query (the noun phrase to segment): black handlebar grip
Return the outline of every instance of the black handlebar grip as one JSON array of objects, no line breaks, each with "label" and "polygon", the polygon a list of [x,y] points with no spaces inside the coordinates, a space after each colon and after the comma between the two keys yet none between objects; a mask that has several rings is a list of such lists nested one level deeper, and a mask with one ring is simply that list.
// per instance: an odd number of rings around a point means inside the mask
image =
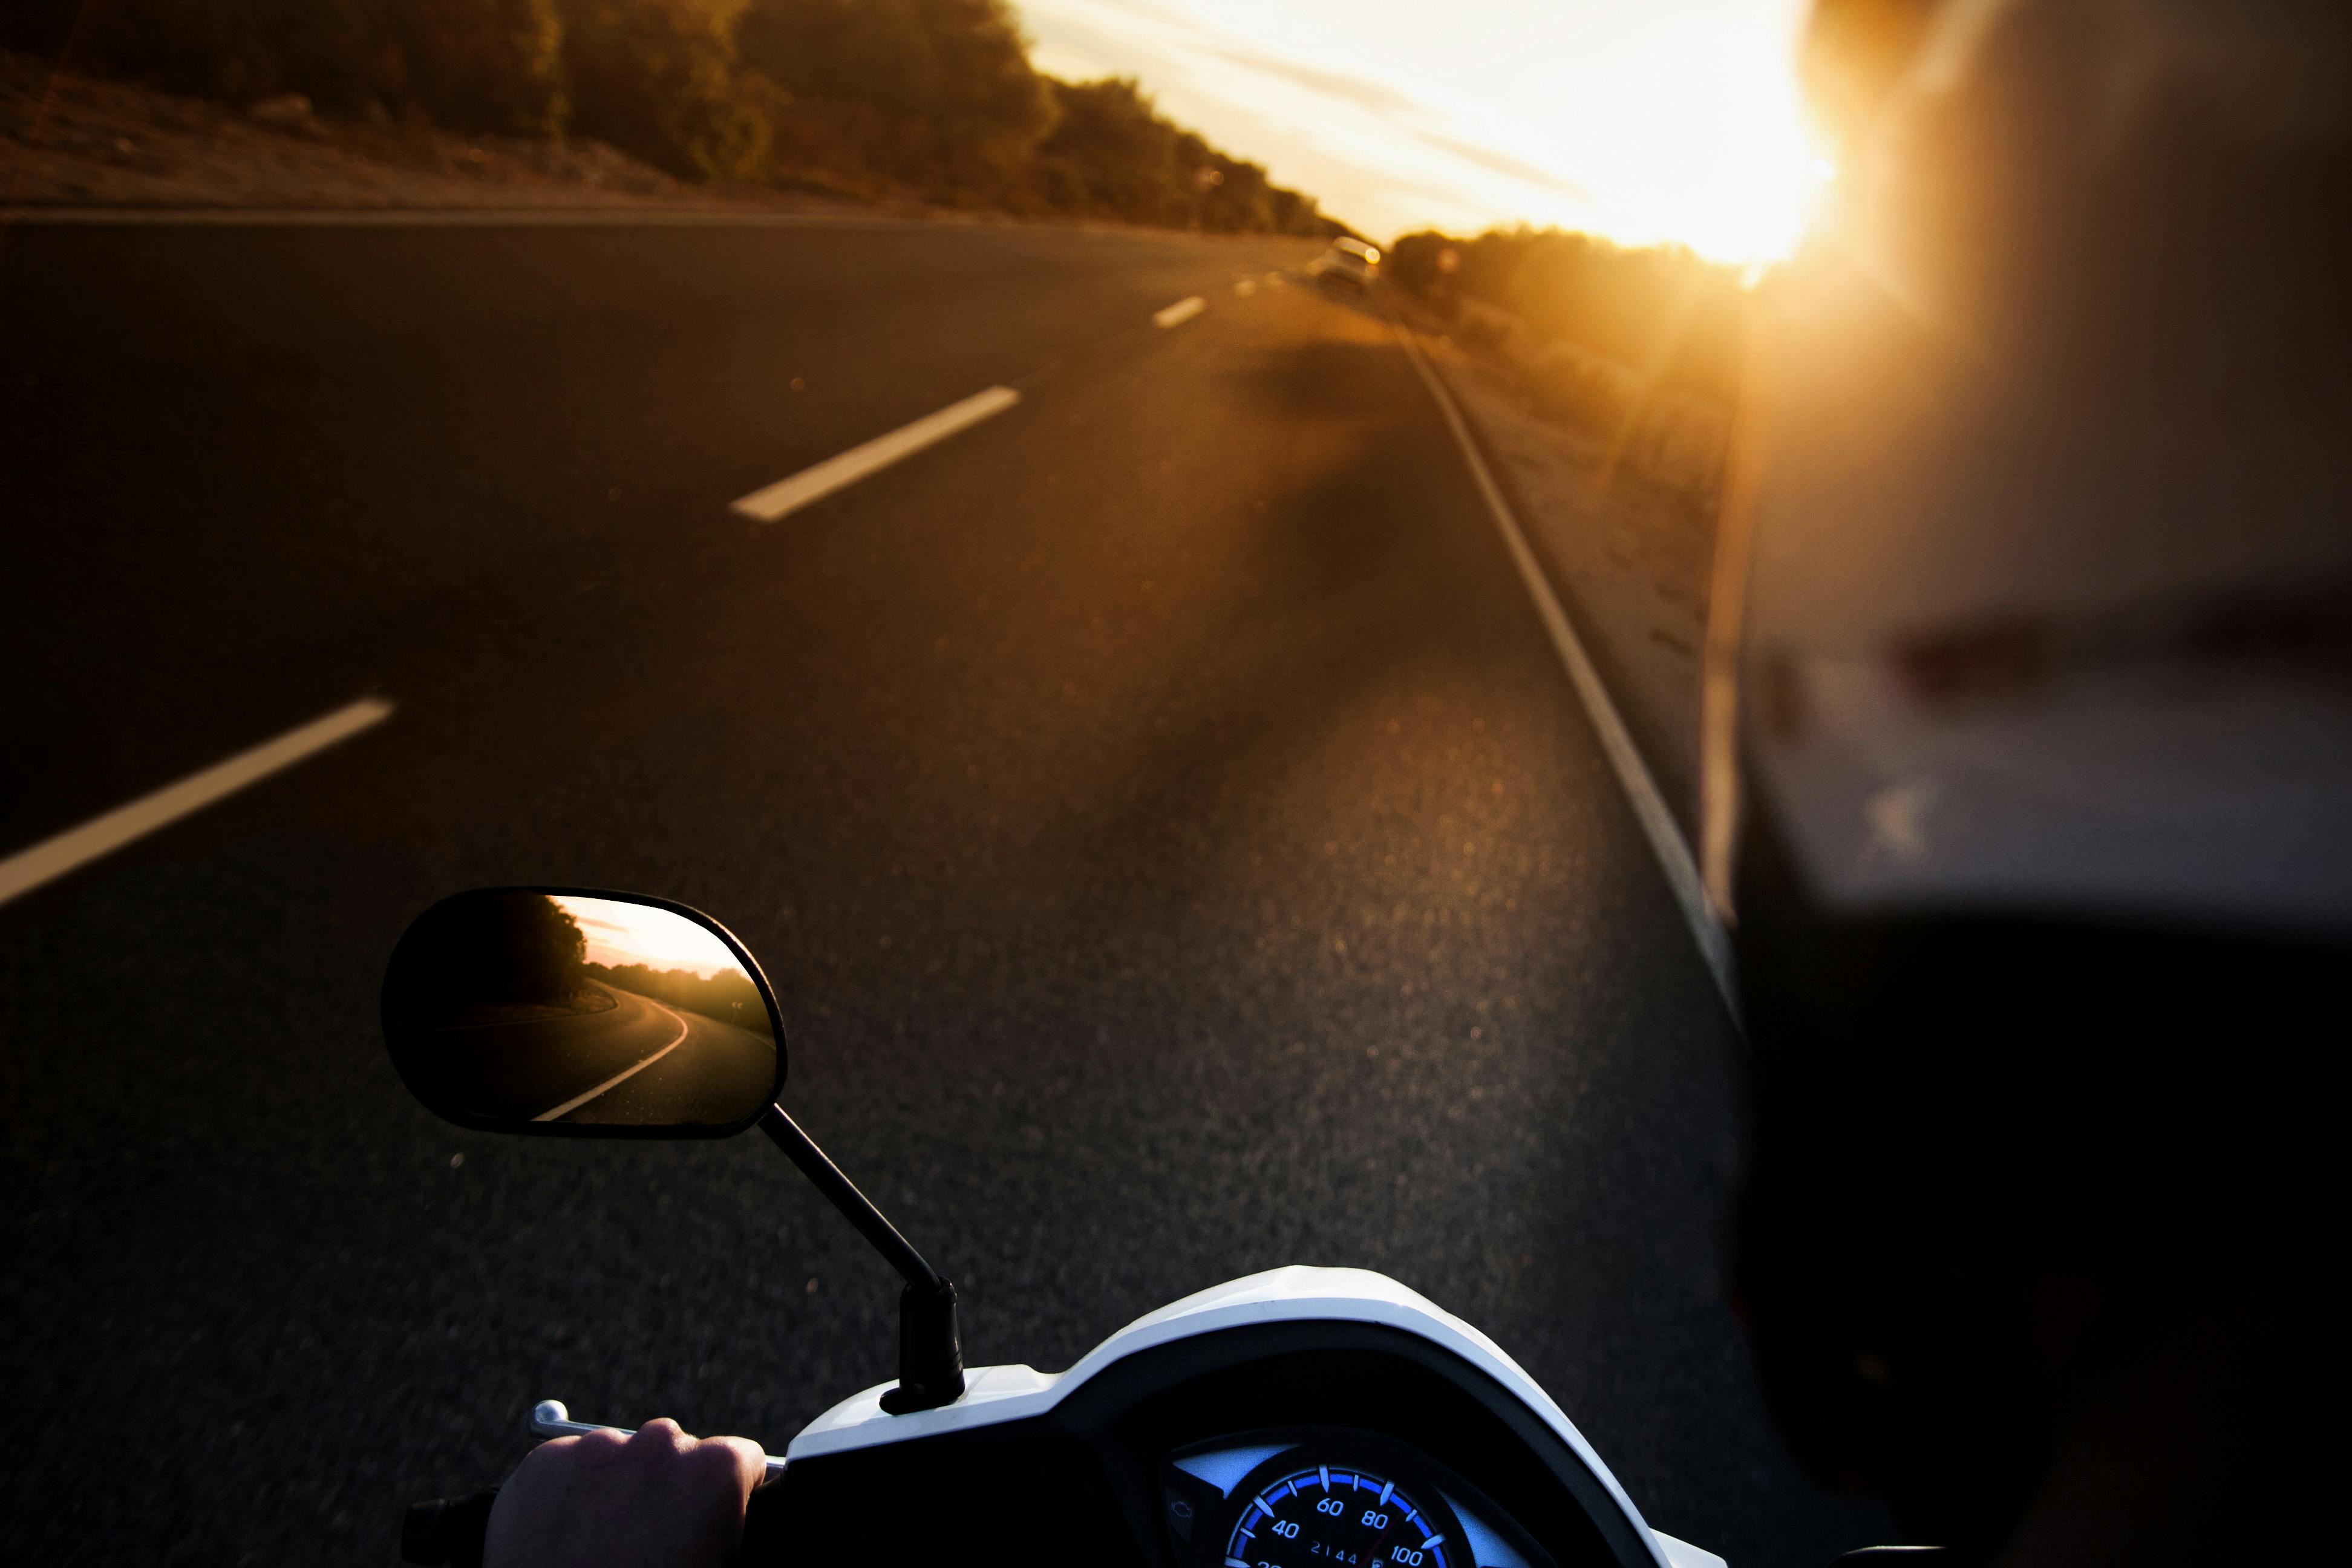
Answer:
[{"label": "black handlebar grip", "polygon": [[744,1530],[738,1558],[743,1568],[758,1568],[761,1565],[782,1563],[787,1560],[785,1546],[789,1517],[784,1487],[780,1478],[765,1480],[750,1494],[745,1510]]},{"label": "black handlebar grip", "polygon": [[401,1536],[401,1556],[404,1562],[430,1568],[480,1568],[489,1517],[499,1491],[493,1486],[460,1498],[427,1500],[412,1505],[405,1513]]}]

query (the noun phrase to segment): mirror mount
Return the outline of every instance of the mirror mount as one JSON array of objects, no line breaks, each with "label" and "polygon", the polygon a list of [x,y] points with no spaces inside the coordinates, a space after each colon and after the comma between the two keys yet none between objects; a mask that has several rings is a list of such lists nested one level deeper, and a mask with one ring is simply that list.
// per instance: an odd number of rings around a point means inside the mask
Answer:
[{"label": "mirror mount", "polygon": [[636,894],[551,887],[501,887],[462,892],[436,902],[408,926],[387,963],[381,1006],[387,1047],[398,1075],[428,1108],[460,1126],[521,1134],[610,1138],[731,1137],[756,1123],[902,1278],[898,1384],[881,1398],[893,1415],[950,1405],[966,1391],[954,1290],[780,1106],[786,1065],[782,1014],[750,952],[712,918],[682,904]]},{"label": "mirror mount", "polygon": [[955,1290],[779,1105],[772,1104],[757,1121],[760,1128],[902,1278],[898,1384],[882,1396],[882,1408],[891,1415],[901,1415],[951,1404],[965,1392]]}]

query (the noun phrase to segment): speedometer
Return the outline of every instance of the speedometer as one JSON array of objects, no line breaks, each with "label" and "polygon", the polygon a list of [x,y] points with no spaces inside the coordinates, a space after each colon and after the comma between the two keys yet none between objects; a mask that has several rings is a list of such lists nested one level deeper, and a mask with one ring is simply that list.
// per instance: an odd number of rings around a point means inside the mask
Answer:
[{"label": "speedometer", "polygon": [[1453,1568],[1448,1523],[1381,1475],[1349,1466],[1324,1464],[1284,1475],[1251,1496],[1244,1506],[1225,1547],[1225,1568],[1320,1568],[1341,1563],[1357,1568]]}]

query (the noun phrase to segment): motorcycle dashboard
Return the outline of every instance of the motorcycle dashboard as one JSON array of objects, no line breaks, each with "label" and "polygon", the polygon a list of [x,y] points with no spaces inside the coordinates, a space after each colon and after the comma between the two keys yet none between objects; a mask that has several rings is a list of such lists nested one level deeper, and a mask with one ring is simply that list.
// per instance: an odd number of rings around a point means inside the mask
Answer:
[{"label": "motorcycle dashboard", "polygon": [[1298,1321],[1225,1329],[1120,1357],[1035,1415],[899,1431],[881,1416],[857,1429],[874,1440],[796,1452],[772,1499],[756,1493],[745,1540],[745,1562],[948,1561],[970,1553],[975,1521],[1014,1532],[1025,1563],[1205,1568],[1654,1568],[1654,1547],[1608,1481],[1526,1402],[1478,1368],[1422,1337],[1377,1324]]},{"label": "motorcycle dashboard", "polygon": [[1176,1563],[1272,1568],[1556,1568],[1552,1558],[1477,1487],[1407,1443],[1361,1428],[1299,1428],[1244,1433],[1190,1446],[1166,1456],[1160,1475],[1163,1521]]}]

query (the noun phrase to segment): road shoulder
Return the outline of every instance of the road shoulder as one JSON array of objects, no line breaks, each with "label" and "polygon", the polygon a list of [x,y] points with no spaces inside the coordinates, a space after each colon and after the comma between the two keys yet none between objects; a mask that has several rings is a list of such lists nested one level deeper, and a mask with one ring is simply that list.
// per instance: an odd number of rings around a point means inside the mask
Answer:
[{"label": "road shoulder", "polygon": [[1686,840],[1696,839],[1700,671],[1714,529],[1713,513],[1692,500],[1610,467],[1601,441],[1532,413],[1502,375],[1444,337],[1407,324],[1406,329],[1453,395],[1554,589],[1559,595]]}]

